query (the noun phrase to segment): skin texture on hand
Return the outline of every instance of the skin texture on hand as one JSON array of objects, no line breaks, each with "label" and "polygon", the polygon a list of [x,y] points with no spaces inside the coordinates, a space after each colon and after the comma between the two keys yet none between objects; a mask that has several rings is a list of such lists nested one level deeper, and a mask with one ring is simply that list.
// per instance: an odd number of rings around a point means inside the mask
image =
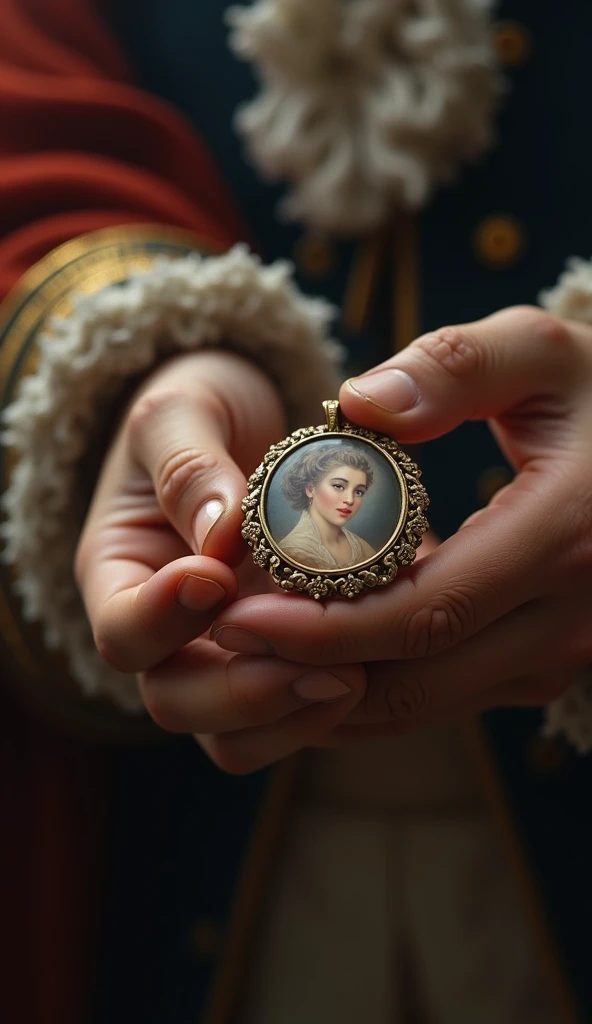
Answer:
[{"label": "skin texture on hand", "polygon": [[231,353],[203,353],[177,358],[152,376],[133,399],[105,463],[79,549],[77,573],[100,652],[116,668],[138,672],[146,708],[163,729],[192,733],[221,768],[234,773],[249,772],[306,746],[339,744],[416,728],[496,706],[543,704],[561,694],[579,668],[592,659],[592,458],[592,329],[556,320],[539,310],[523,307],[503,311],[477,323],[444,329],[423,337],[382,366],[343,386],[340,398],[344,415],[358,424],[396,437],[403,445],[437,438],[466,420],[486,420],[517,473],[514,481],[440,546],[428,535],[414,564],[390,587],[349,602],[316,603],[305,597],[283,594],[254,566],[240,537],[245,477],[286,430],[278,397],[265,374]]},{"label": "skin texture on hand", "polygon": [[225,650],[242,651],[245,636],[252,654],[260,642],[278,658],[298,658],[313,665],[364,663],[367,679],[365,697],[326,741],[332,743],[393,733],[497,706],[541,705],[560,695],[581,666],[592,659],[592,639],[588,626],[592,609],[592,461],[588,447],[592,429],[592,329],[557,320],[539,310],[522,307],[503,311],[478,323],[444,329],[422,338],[388,362],[343,387],[340,398],[344,415],[360,425],[395,436],[404,446],[440,436],[467,420],[486,420],[517,473],[515,480],[495,496],[490,505],[469,518],[455,535],[412,566],[388,591],[370,593],[354,603],[331,602],[321,607],[303,598],[264,595],[237,602],[218,616],[211,633]]},{"label": "skin texture on hand", "polygon": [[[241,501],[247,491],[246,477],[262,459],[269,446],[287,434],[287,427],[279,397],[265,374],[248,361],[231,353],[209,351],[175,358],[153,374],[134,395],[105,460],[78,549],[75,570],[100,654],[117,670],[138,673],[145,705],[157,724],[171,731],[193,733],[221,767],[232,772],[247,772],[325,738],[363,696],[365,677],[361,666],[311,668],[295,660],[230,655],[206,635],[216,615],[238,597],[274,586],[253,564],[240,533],[242,522]],[[225,736],[247,737],[246,744],[226,747]]]}]

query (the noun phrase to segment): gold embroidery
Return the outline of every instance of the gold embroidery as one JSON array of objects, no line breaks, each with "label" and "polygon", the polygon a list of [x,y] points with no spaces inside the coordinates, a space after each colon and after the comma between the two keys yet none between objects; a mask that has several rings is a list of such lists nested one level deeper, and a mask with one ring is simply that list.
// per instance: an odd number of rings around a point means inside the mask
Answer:
[{"label": "gold embroidery", "polygon": [[525,250],[526,238],[524,228],[516,219],[508,215],[494,215],[486,218],[478,225],[475,233],[474,242],[477,255],[482,262],[493,269],[505,269],[515,264],[520,258]]}]

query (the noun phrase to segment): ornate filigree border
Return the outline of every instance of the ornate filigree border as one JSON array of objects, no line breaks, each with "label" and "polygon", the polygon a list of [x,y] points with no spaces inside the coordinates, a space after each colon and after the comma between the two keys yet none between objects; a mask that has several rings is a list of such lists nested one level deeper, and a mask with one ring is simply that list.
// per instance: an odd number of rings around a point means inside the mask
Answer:
[{"label": "ornate filigree border", "polygon": [[[421,471],[393,438],[344,422],[336,431],[326,425],[301,428],[271,448],[248,480],[248,493],[242,504],[245,517],[241,533],[252,550],[254,562],[269,572],[275,584],[285,591],[306,594],[317,600],[332,597],[354,598],[367,590],[387,585],[395,579],[400,567],[410,565],[414,560],[423,535],[428,530],[428,522],[424,514],[429,505],[429,496],[420,481]],[[403,503],[402,514],[395,532],[375,563],[361,565],[344,574],[342,570],[327,570],[322,574],[297,566],[284,557],[272,537],[266,520],[264,506],[267,485],[279,462],[293,449],[312,439],[324,436],[354,436],[370,443],[382,452],[392,464],[403,490]]]}]

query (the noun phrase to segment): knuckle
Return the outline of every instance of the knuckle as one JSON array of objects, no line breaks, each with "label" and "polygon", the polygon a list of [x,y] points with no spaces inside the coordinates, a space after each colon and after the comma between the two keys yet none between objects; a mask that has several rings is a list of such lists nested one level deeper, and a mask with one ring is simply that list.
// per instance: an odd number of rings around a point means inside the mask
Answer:
[{"label": "knuckle", "polygon": [[[292,661],[315,665],[341,665],[357,658],[352,659],[350,655],[353,644],[353,637],[348,640],[343,631],[336,628],[326,628],[316,631],[311,635],[307,635],[305,644],[299,637],[286,645],[286,649],[282,652],[283,656]],[[327,627],[326,619],[323,624]]]},{"label": "knuckle", "polygon": [[198,487],[201,481],[215,473],[219,468],[219,461],[216,455],[208,450],[191,447],[169,453],[165,456],[157,470],[155,482],[156,489],[164,508],[175,506],[180,502],[190,489]]},{"label": "knuckle", "polygon": [[363,653],[371,650],[370,658],[376,659],[376,642],[375,631],[368,628],[368,619],[364,618],[365,628],[359,618],[351,619],[348,608],[344,609],[337,603],[326,602],[318,609],[319,617],[316,630],[307,636],[305,650],[301,647],[290,652],[290,656],[296,661],[305,661],[317,665],[351,665],[364,660]]},{"label": "knuckle", "polygon": [[481,371],[486,358],[486,349],[466,327],[445,327],[431,334],[426,335],[415,342],[414,346],[429,360],[456,380],[475,375]]},{"label": "knuckle", "polygon": [[403,658],[419,658],[428,657],[444,651],[472,633],[475,629],[476,617],[474,598],[466,589],[457,588],[439,599],[421,608],[412,615],[404,628],[403,643]]},{"label": "knuckle", "polygon": [[179,406],[187,402],[187,396],[185,392],[177,389],[170,389],[156,392],[145,393],[136,400],[129,411],[127,421],[127,427],[132,439],[141,439],[148,427],[152,428],[156,419],[161,419],[170,413],[178,410]]},{"label": "knuckle", "polygon": [[258,691],[257,687],[249,687],[241,685],[237,680],[233,681],[233,673],[228,673],[228,690],[231,707],[242,723],[243,728],[255,727],[261,724],[264,718],[262,696]]},{"label": "knuckle", "polygon": [[550,316],[542,309],[535,305],[526,302],[524,303],[518,303],[509,307],[498,314],[500,316],[505,314],[510,315],[515,319],[520,321],[522,326],[529,324],[535,324],[538,320]]},{"label": "knuckle", "polygon": [[511,312],[515,314],[517,321],[517,326],[535,342],[563,348],[570,343],[572,336],[569,328],[565,322],[542,309],[535,306],[521,305],[512,308]]},{"label": "knuckle", "polygon": [[307,652],[307,659],[316,664],[328,665],[333,664],[337,665],[350,662],[352,658],[351,654],[352,648],[353,636],[348,636],[341,631],[329,632],[325,635],[318,637],[313,644],[313,650]]}]

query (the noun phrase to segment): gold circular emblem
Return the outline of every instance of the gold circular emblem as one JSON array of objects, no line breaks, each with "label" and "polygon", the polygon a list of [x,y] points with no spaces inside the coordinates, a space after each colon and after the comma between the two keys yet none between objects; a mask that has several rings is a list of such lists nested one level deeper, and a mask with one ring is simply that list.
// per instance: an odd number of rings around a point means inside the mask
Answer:
[{"label": "gold circular emblem", "polygon": [[269,572],[275,584],[287,592],[306,594],[316,600],[332,597],[354,598],[368,590],[386,585],[394,581],[400,567],[411,565],[428,525],[424,514],[429,505],[428,493],[420,482],[421,470],[392,438],[341,420],[337,401],[323,402],[327,421],[322,426],[301,428],[271,448],[249,480],[248,493],[242,504],[245,517],[241,534],[251,548],[255,564]]},{"label": "gold circular emblem", "polygon": [[514,265],[524,251],[525,243],[525,233],[520,223],[510,216],[502,215],[495,215],[486,218],[478,225],[475,235],[475,247],[478,255],[484,263],[492,267],[501,269]]},{"label": "gold circular emblem", "polygon": [[530,54],[532,45],[530,35],[524,26],[514,21],[504,21],[495,26],[493,39],[496,52],[500,60],[508,67],[519,67],[525,64]]}]

